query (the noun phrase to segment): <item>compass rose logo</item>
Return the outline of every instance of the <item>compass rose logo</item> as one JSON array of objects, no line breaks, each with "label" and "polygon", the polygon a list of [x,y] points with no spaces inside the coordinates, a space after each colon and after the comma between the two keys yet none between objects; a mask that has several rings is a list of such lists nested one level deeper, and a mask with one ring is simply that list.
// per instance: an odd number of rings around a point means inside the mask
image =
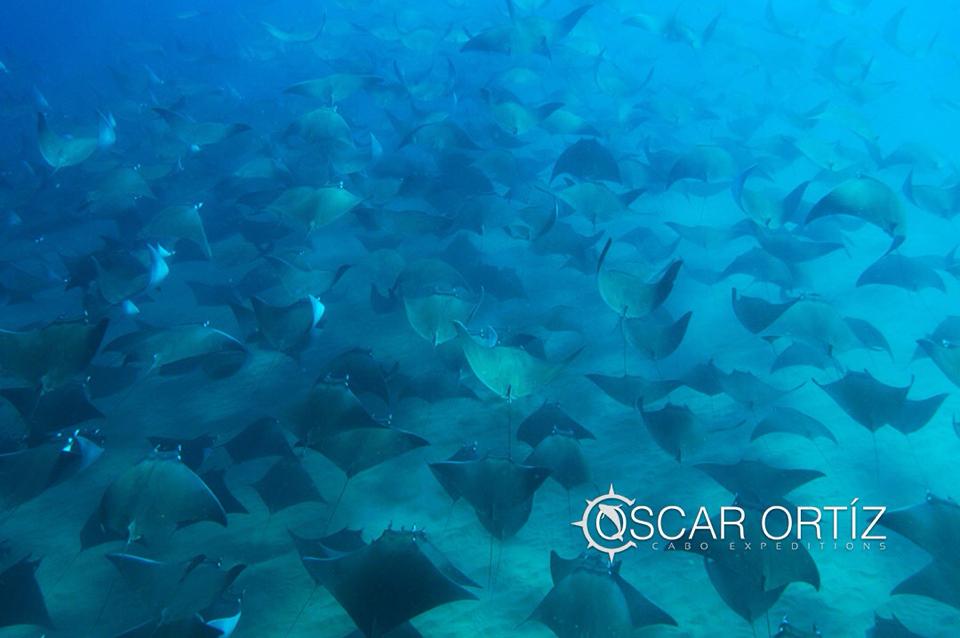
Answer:
[{"label": "compass rose logo", "polygon": [[632,507],[636,501],[616,493],[611,483],[608,493],[586,502],[586,507],[580,520],[572,522],[572,525],[580,528],[589,547],[606,554],[611,563],[617,554],[637,546],[635,541],[625,538],[628,526],[627,515],[624,511],[624,506]]}]

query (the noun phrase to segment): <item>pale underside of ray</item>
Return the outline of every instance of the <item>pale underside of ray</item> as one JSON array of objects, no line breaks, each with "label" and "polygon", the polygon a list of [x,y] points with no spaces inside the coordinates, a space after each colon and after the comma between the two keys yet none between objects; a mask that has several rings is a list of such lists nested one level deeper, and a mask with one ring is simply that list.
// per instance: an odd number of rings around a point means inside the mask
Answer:
[{"label": "pale underside of ray", "polygon": [[177,459],[150,458],[144,460],[120,476],[106,491],[101,502],[100,509],[104,526],[114,532],[127,534],[130,540],[143,539],[148,542],[157,534],[173,531],[178,524],[207,520],[226,525],[226,515],[220,503],[201,479]]},{"label": "pale underside of ray", "polygon": [[460,323],[456,324],[460,344],[471,369],[481,382],[500,397],[508,399],[521,398],[535,393],[555,378],[567,363],[579,354],[578,350],[559,363],[549,363],[534,357],[521,348],[500,345],[488,348],[476,342],[466,331],[465,327]]},{"label": "pale underside of ray", "polygon": [[38,137],[40,153],[46,162],[52,167],[57,170],[79,164],[90,157],[98,149],[98,139],[94,137],[86,138],[61,137],[52,131],[47,124],[45,117],[41,113],[38,117]]},{"label": "pale underside of ray", "polygon": [[403,300],[406,316],[411,326],[417,334],[435,346],[446,342],[456,337],[455,322],[464,322],[468,320],[476,308],[476,303],[462,298],[457,294],[438,293],[424,296],[404,296]]},{"label": "pale underside of ray", "polygon": [[682,262],[677,261],[672,264],[658,281],[650,282],[634,273],[612,269],[601,269],[597,276],[598,287],[602,298],[609,307],[625,318],[634,318],[646,316],[662,304],[672,289],[674,280]]}]

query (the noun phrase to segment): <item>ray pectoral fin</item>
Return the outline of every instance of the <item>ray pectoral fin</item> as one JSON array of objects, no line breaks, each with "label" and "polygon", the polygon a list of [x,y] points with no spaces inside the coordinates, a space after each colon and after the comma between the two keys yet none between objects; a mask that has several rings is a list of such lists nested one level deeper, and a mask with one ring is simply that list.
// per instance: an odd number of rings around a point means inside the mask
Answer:
[{"label": "ray pectoral fin", "polygon": [[396,531],[388,529],[372,543],[328,558],[303,557],[304,564],[314,578],[325,586],[365,636],[391,635],[393,630],[426,611],[454,601],[475,599],[476,595],[465,588],[475,586],[438,551],[420,531]]},{"label": "ray pectoral fin", "polygon": [[891,595],[908,594],[926,597],[938,601],[960,610],[960,568],[949,563],[943,563],[939,564],[934,562],[929,564],[918,572],[909,577],[900,583],[891,591]]},{"label": "ray pectoral fin", "polygon": [[643,627],[651,625],[663,625],[678,626],[677,620],[655,605],[635,588],[617,575],[617,580],[628,606],[631,619],[634,627]]},{"label": "ray pectoral fin", "polygon": [[607,239],[601,252],[598,258],[596,268],[596,272],[598,275],[601,271],[604,263],[613,241],[612,237]]},{"label": "ray pectoral fin", "polygon": [[921,339],[916,342],[922,350],[931,358],[947,379],[951,381],[955,385],[960,386],[960,348],[948,343],[938,343],[930,339]]},{"label": "ray pectoral fin", "polygon": [[295,457],[281,457],[253,487],[267,507],[271,515],[289,507],[306,502],[324,503],[325,501],[309,474]]},{"label": "ray pectoral fin", "polygon": [[46,118],[42,112],[37,112],[37,125],[39,148],[41,154],[44,160],[54,169],[58,169],[61,165],[60,153],[62,144],[61,140],[51,131],[47,122]]},{"label": "ray pectoral fin", "polygon": [[676,621],[668,614],[653,604],[619,574],[620,563],[609,564],[604,557],[585,555],[572,559],[562,559],[551,551],[551,570],[554,585],[528,618],[548,626],[558,637],[587,636],[631,636],[638,629],[653,625],[677,625]]},{"label": "ray pectoral fin", "polygon": [[117,534],[136,535],[135,539],[149,545],[153,539],[164,537],[179,527],[207,520],[226,527],[227,519],[223,506],[205,483],[178,459],[159,456],[145,459],[119,476],[105,491],[96,518],[102,534],[90,533],[88,537],[93,544]]},{"label": "ray pectoral fin", "polygon": [[0,627],[7,627],[17,625],[34,625],[53,630],[55,627],[47,609],[43,593],[36,579],[36,572],[41,560],[32,560],[27,556],[0,572]]},{"label": "ray pectoral fin", "polygon": [[906,236],[896,231],[893,232],[893,238],[890,245],[884,254],[884,256],[888,255],[892,253],[896,250],[903,244],[906,239]]}]

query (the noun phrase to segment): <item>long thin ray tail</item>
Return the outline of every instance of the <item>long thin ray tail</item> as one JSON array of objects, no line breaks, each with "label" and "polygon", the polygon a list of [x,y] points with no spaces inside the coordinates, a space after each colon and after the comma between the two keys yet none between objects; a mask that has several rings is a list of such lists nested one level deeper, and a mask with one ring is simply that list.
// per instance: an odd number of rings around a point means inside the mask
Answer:
[{"label": "long thin ray tail", "polygon": [[347,477],[344,482],[332,508],[331,512],[324,526],[324,535],[328,532],[329,528],[332,523],[343,497],[348,485],[350,481],[350,477]]},{"label": "long thin ray tail", "polygon": [[627,341],[625,325],[625,320],[626,310],[620,315],[618,323],[620,331],[622,348],[623,372],[624,377],[626,377],[628,373],[627,366]]},{"label": "long thin ray tail", "polygon": [[507,392],[507,428],[506,432],[507,436],[507,458],[512,460],[512,415],[513,417],[511,390],[513,389],[508,387]]},{"label": "long thin ray tail", "polygon": [[445,518],[445,521],[443,527],[443,534],[440,536],[446,536],[453,514],[454,508],[456,505],[457,501],[453,501],[450,505],[448,512]]},{"label": "long thin ray tail", "polygon": [[60,574],[52,584],[50,589],[50,593],[55,590],[56,586],[61,582],[75,562],[79,556],[83,553],[83,549],[77,551],[68,562]]},{"label": "long thin ray tail", "polygon": [[489,543],[488,566],[488,590],[492,592],[493,590],[493,564],[494,542],[494,537],[492,533],[489,536]]},{"label": "long thin ray tail", "polygon": [[299,622],[300,619],[306,610],[312,602],[315,595],[320,585],[315,584],[306,600],[304,602],[284,635],[285,638],[289,637]]},{"label": "long thin ray tail", "polygon": [[118,577],[118,573],[114,573],[109,585],[103,601],[93,624],[94,627],[98,626],[106,609],[108,603],[110,599]]}]

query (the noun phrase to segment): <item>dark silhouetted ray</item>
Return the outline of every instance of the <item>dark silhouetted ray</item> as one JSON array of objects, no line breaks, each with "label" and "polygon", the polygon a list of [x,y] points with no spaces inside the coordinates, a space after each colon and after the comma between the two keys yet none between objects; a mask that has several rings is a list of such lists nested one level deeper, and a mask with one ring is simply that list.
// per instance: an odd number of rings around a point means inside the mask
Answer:
[{"label": "dark silhouetted ray", "polygon": [[301,558],[309,557],[332,557],[353,552],[363,548],[367,545],[362,537],[362,530],[345,528],[336,532],[318,537],[312,537],[302,536],[289,530],[288,532]]},{"label": "dark silhouetted ray", "polygon": [[330,360],[321,370],[321,376],[346,382],[353,393],[359,397],[365,394],[376,396],[384,405],[389,405],[391,401],[391,395],[387,383],[387,372],[368,349],[354,348],[345,351]]},{"label": "dark silhouetted ray", "polygon": [[851,418],[871,431],[875,431],[884,425],[889,424],[898,416],[911,386],[901,387],[889,386],[878,381],[868,372],[851,372],[838,381],[826,384],[820,384],[815,381]]},{"label": "dark silhouetted ray", "polygon": [[290,422],[299,444],[318,451],[333,462],[349,477],[418,447],[428,445],[427,441],[418,435],[391,427],[378,421],[371,416],[344,383],[320,380],[310,390],[305,399],[296,404],[290,414]]},{"label": "dark silhouetted ray", "polygon": [[239,463],[269,456],[279,456],[291,458],[295,455],[287,440],[287,436],[275,418],[265,417],[253,422],[240,431],[222,446],[234,462]]},{"label": "dark silhouetted ray", "polygon": [[933,559],[925,567],[897,585],[891,594],[910,594],[927,597],[960,609],[960,561],[955,550],[955,543],[960,533],[960,505],[951,500],[947,500],[928,494],[925,503],[903,509],[886,512],[880,521],[881,525],[903,536],[928,553]]},{"label": "dark silhouetted ray", "polygon": [[615,158],[609,150],[594,140],[589,138],[579,140],[564,150],[557,159],[551,174],[551,183],[558,175],[566,173],[580,180],[602,180],[614,182],[621,182],[620,170]]},{"label": "dark silhouetted ray", "polygon": [[769,404],[794,391],[803,385],[802,383],[792,388],[782,389],[766,383],[750,372],[739,370],[733,370],[719,378],[724,392],[737,402],[750,407],[756,407]]},{"label": "dark silhouetted ray", "polygon": [[41,561],[24,558],[0,572],[0,627],[7,627],[17,625],[34,625],[53,630],[54,626],[48,612],[43,594],[34,575]]},{"label": "dark silhouetted ray", "polygon": [[688,446],[703,438],[705,433],[696,416],[687,406],[668,403],[659,410],[645,411],[642,404],[638,406],[645,426],[657,445],[673,457],[677,462],[681,461],[683,452]]},{"label": "dark silhouetted ray", "polygon": [[707,474],[727,490],[749,503],[769,504],[774,503],[793,490],[811,481],[826,476],[821,471],[801,469],[784,469],[773,467],[760,461],[742,460],[734,464],[723,464],[711,463],[699,464],[694,466]]},{"label": "dark silhouetted ray", "polygon": [[798,341],[791,344],[778,354],[771,366],[770,372],[796,366],[807,366],[824,370],[836,365],[836,362],[830,354],[830,348],[820,343],[809,343],[805,341]]},{"label": "dark silhouetted ray", "polygon": [[366,638],[381,636],[426,611],[451,602],[477,598],[469,589],[478,586],[450,563],[429,540],[422,531],[396,531],[388,529],[376,540],[352,551],[338,552],[331,556],[303,556],[302,561],[315,581],[327,588]]},{"label": "dark silhouetted ray", "polygon": [[586,483],[590,482],[590,473],[587,461],[579,442],[572,432],[559,430],[554,433],[543,438],[523,462],[524,465],[546,468],[549,472],[551,477],[567,490]]},{"label": "dark silhouetted ray", "polygon": [[847,373],[842,379],[828,384],[817,384],[836,402],[838,406],[854,420],[873,432],[886,424],[905,434],[915,431],[927,423],[933,416],[947,395],[937,395],[921,400],[908,400],[907,395],[911,386],[897,387],[884,384],[874,378],[868,371]]},{"label": "dark silhouetted ray", "polygon": [[942,404],[949,395],[945,393],[932,396],[925,399],[917,400],[906,399],[896,420],[892,425],[903,434],[910,434],[920,429],[932,420]]},{"label": "dark silhouetted ray", "polygon": [[271,306],[257,297],[251,299],[259,333],[270,347],[288,354],[295,354],[307,346],[314,329],[324,315],[324,306],[314,297],[308,296],[285,306]]},{"label": "dark silhouetted ray", "polygon": [[726,374],[716,366],[712,360],[705,363],[698,364],[683,374],[680,380],[676,382],[678,387],[684,385],[696,391],[709,396],[716,396],[724,392],[723,381]]},{"label": "dark silhouetted ray", "polygon": [[371,284],[369,297],[371,308],[375,314],[387,314],[397,310],[400,306],[400,301],[396,294],[396,290],[392,288],[387,290],[386,294],[380,292],[376,284]]},{"label": "dark silhouetted ray", "polygon": [[89,420],[105,418],[103,414],[90,401],[85,384],[70,382],[45,392],[38,388],[0,388],[0,395],[14,406],[28,427],[30,441],[37,441],[46,433],[70,427]]},{"label": "dark silhouetted ray", "polygon": [[46,490],[69,479],[98,459],[103,452],[102,441],[97,432],[80,431],[72,434],[58,434],[46,438],[38,445],[0,455],[0,510],[17,506],[39,495]]},{"label": "dark silhouetted ray", "polygon": [[[477,442],[473,442],[462,445],[453,455],[446,459],[447,462],[457,462],[474,461],[480,459],[479,452],[479,448]],[[459,500],[461,496],[459,489],[460,483],[455,475],[439,474],[434,471],[434,475],[450,498],[455,501]]]},{"label": "dark silhouetted ray", "polygon": [[620,575],[622,562],[609,564],[605,558],[595,555],[566,560],[551,551],[551,570],[554,586],[529,617],[544,624],[559,638],[580,638],[586,636],[604,636],[612,638],[624,638],[635,635],[635,630],[652,625],[677,625],[676,621],[664,611],[652,603]]},{"label": "dark silhouetted ray", "polygon": [[736,316],[745,329],[755,334],[761,332],[767,328],[800,299],[792,299],[782,303],[772,303],[760,298],[750,297],[738,294],[737,288],[732,288],[731,294],[733,309]]},{"label": "dark silhouetted ray", "polygon": [[448,461],[430,464],[430,468],[441,484],[470,503],[482,525],[496,538],[505,539],[512,536],[523,527],[529,517],[532,507],[534,494],[550,474],[548,469],[515,463],[511,460],[489,457],[464,461]]},{"label": "dark silhouetted ray", "polygon": [[660,322],[650,317],[641,319],[631,318],[623,319],[623,327],[626,338],[646,359],[659,360],[671,355],[680,345],[686,333],[693,312],[687,312],[675,321]]},{"label": "dark silhouetted ray", "polygon": [[578,440],[595,438],[593,434],[566,414],[557,403],[546,402],[534,412],[521,422],[517,429],[516,435],[517,439],[526,443],[532,447],[536,447],[541,440],[557,431],[571,433]]},{"label": "dark silhouetted ray", "polygon": [[252,485],[261,498],[271,514],[300,503],[307,502],[325,502],[310,476],[296,458],[281,458],[273,464],[260,480]]},{"label": "dark silhouetted ray", "polygon": [[822,437],[837,443],[835,436],[823,423],[791,407],[774,407],[769,414],[758,423],[751,434],[751,440],[755,440],[760,437],[774,433],[783,433],[797,435],[811,440]]},{"label": "dark silhouetted ray", "polygon": [[667,396],[674,390],[681,386],[683,382],[676,380],[649,380],[639,376],[621,376],[617,377],[598,374],[587,374],[587,378],[595,384],[611,398],[620,403],[634,409],[638,403],[652,404]]},{"label": "dark silhouetted ray", "polygon": [[856,283],[857,287],[873,284],[893,286],[916,292],[928,288],[946,292],[945,284],[939,274],[932,268],[919,259],[904,256],[898,253],[890,253],[882,257],[871,265],[861,274]]},{"label": "dark silhouetted ray", "polygon": [[[703,555],[707,573],[717,592],[730,609],[751,623],[766,614],[791,582],[804,582],[819,590],[821,582],[819,571],[807,549],[802,545],[796,550],[780,551],[767,538],[761,526],[762,512],[749,506],[740,505],[744,511],[744,541],[735,540],[733,550],[727,544],[714,541],[706,530],[701,529],[693,534],[691,551]],[[785,523],[770,516],[768,523],[770,533],[778,535],[785,532]],[[716,516],[711,519],[714,529],[720,529],[720,517]],[[706,551],[700,546],[701,541],[707,544]]]},{"label": "dark silhouetted ray", "polygon": [[99,349],[108,325],[108,320],[104,319],[92,324],[80,321],[56,322],[31,330],[20,332],[0,330],[0,372],[17,378],[29,385],[48,389],[55,388],[83,372]]},{"label": "dark silhouetted ray", "polygon": [[465,234],[461,234],[442,252],[442,258],[459,271],[473,289],[479,290],[500,300],[521,299],[528,297],[519,273],[514,269],[500,266],[491,263],[483,252]]}]

